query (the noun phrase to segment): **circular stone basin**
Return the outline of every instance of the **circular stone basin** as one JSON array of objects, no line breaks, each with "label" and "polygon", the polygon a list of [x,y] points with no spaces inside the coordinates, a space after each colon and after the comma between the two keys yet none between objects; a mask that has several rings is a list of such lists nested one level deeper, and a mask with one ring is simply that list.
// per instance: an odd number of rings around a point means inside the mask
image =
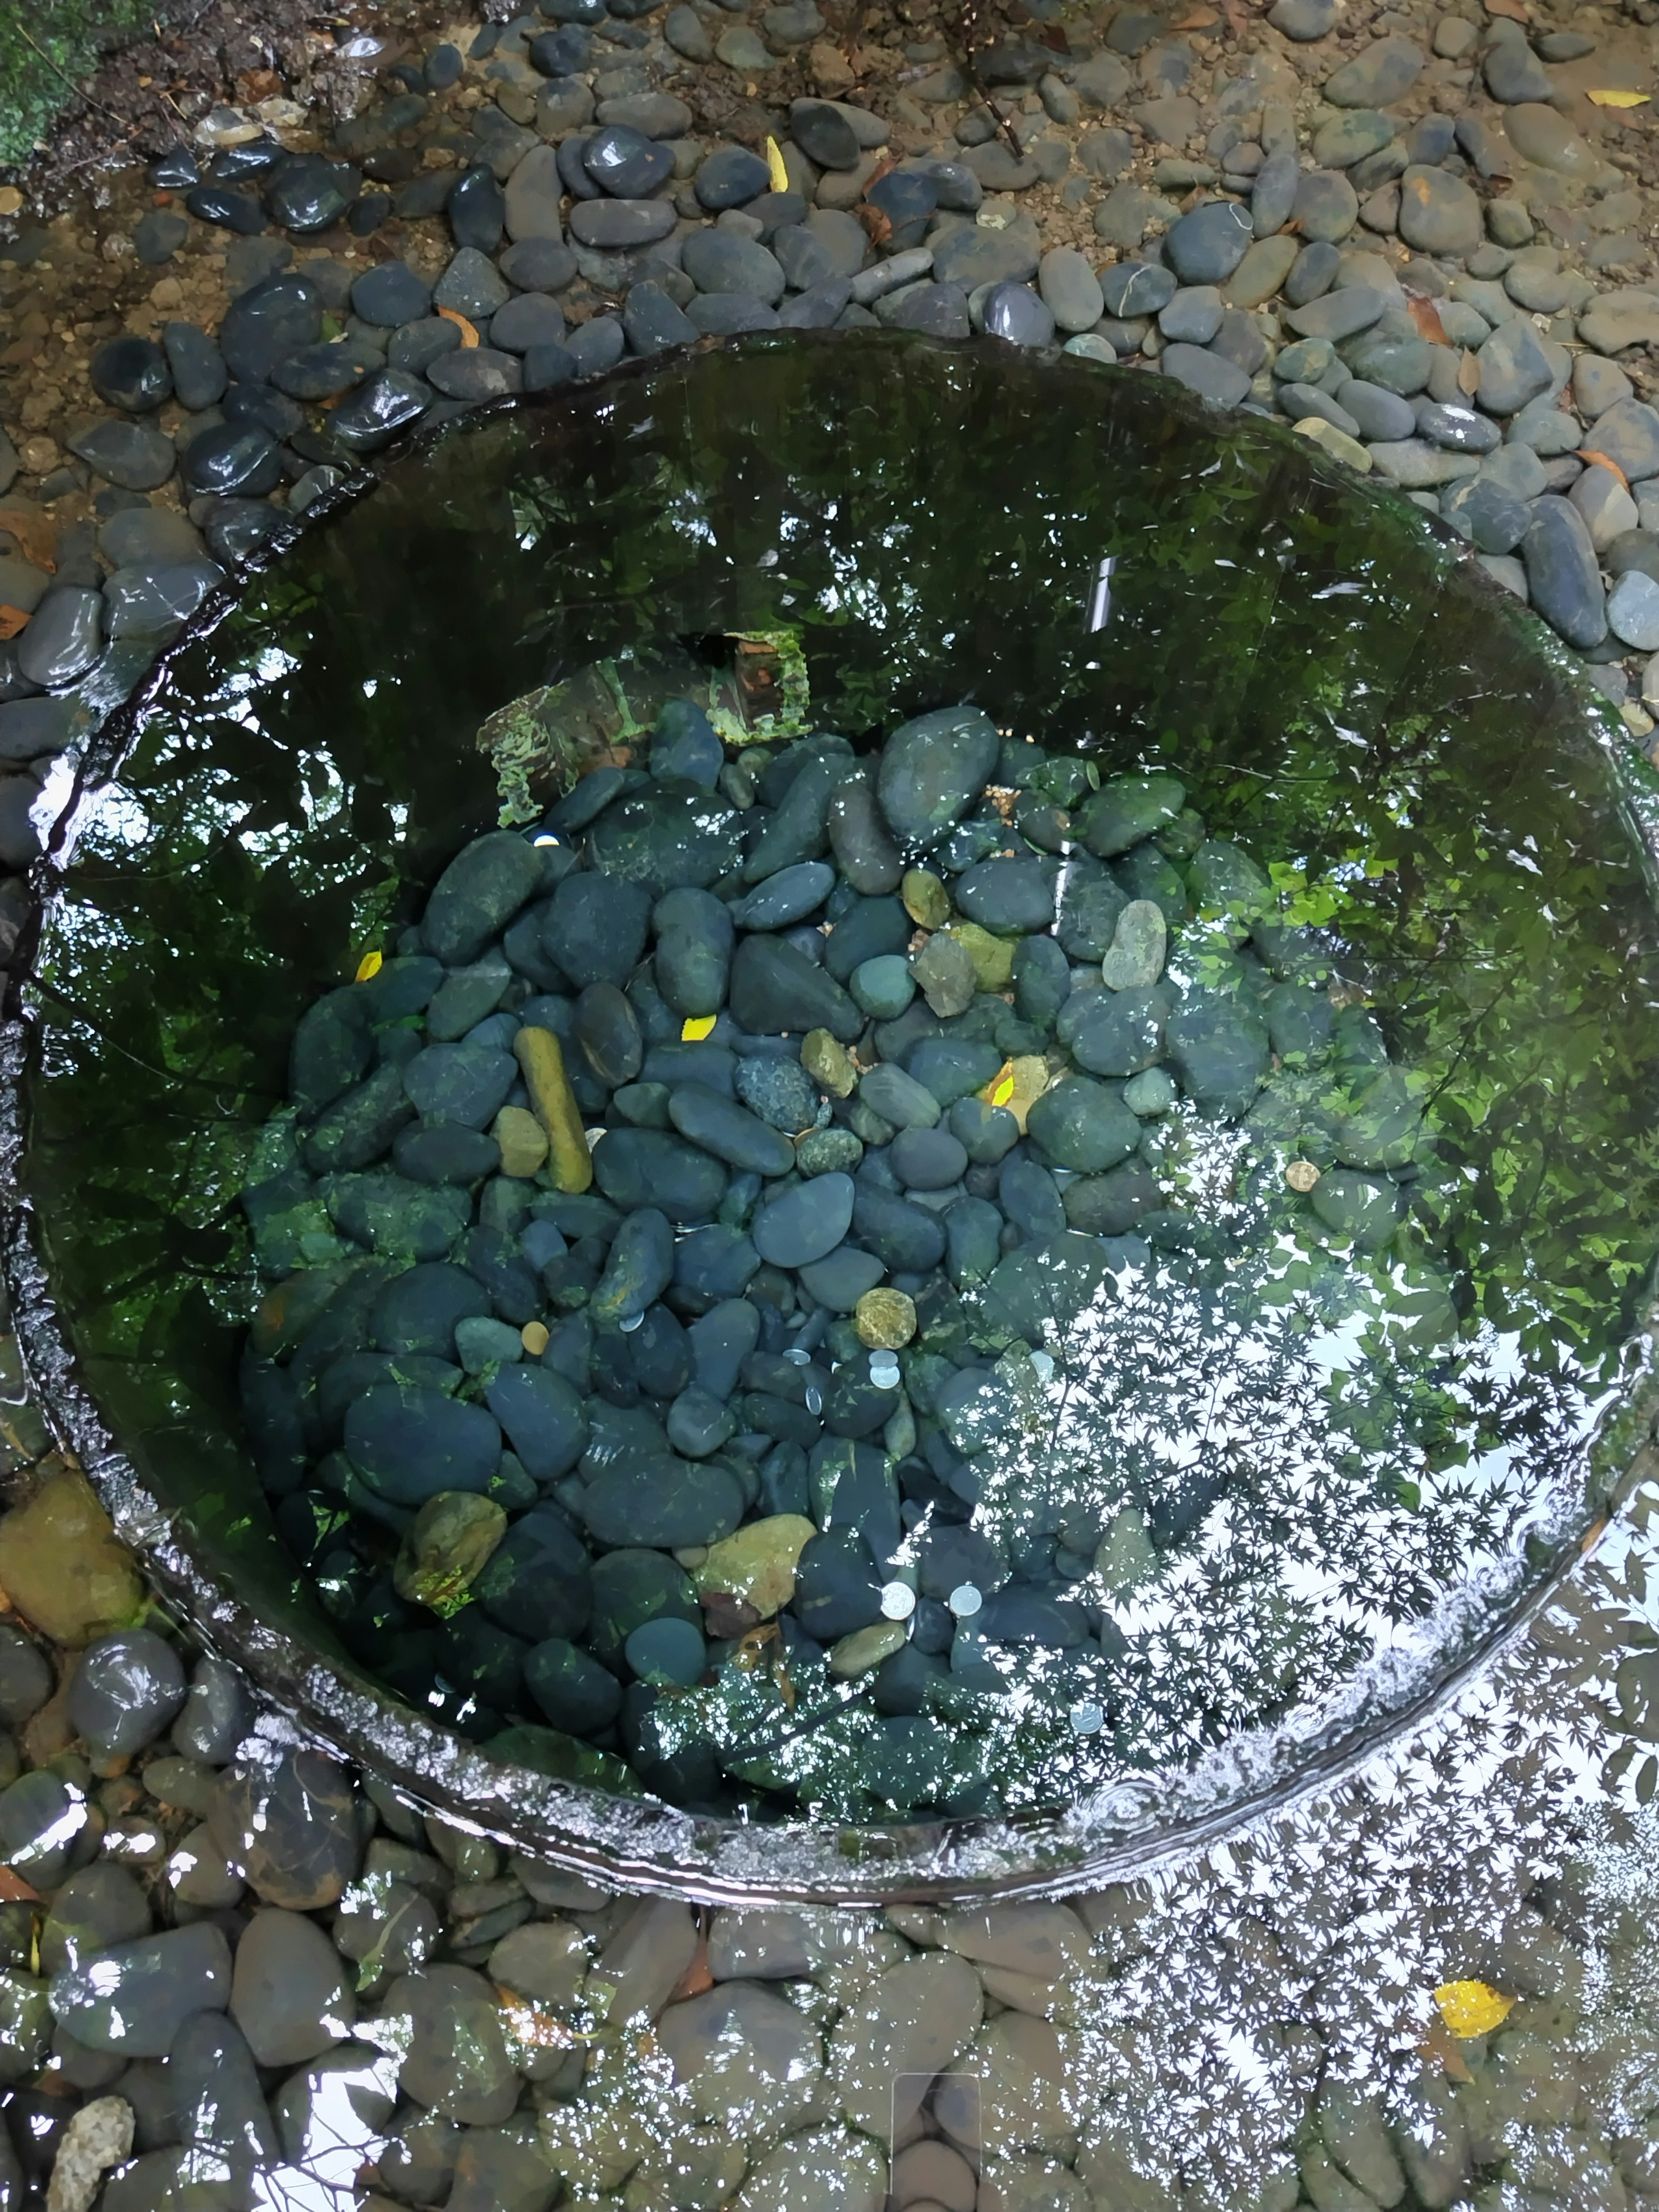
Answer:
[{"label": "circular stone basin", "polygon": [[[49,1410],[169,1595],[305,1726],[434,1804],[575,1867],[715,1897],[895,1897],[1059,1886],[1215,1827],[1355,1756],[1502,1642],[1622,1493],[1649,1419],[1659,968],[1647,856],[1656,777],[1546,633],[1413,508],[1359,487],[1279,427],[1212,415],[1161,382],[1071,360],[862,334],[751,342],[450,425],[338,500],[171,652],[146,701],[106,731],[59,835],[24,1030],[12,1036],[27,1197],[9,1252],[20,1331]],[[698,1322],[744,1304],[724,1388],[683,1399]],[[684,995],[708,908],[738,947],[707,1005]],[[738,1113],[770,1060],[811,1110]],[[459,1304],[404,1336],[416,1266]],[[518,889],[457,918],[457,884],[502,869]],[[515,1543],[548,1581],[495,1575]]]}]

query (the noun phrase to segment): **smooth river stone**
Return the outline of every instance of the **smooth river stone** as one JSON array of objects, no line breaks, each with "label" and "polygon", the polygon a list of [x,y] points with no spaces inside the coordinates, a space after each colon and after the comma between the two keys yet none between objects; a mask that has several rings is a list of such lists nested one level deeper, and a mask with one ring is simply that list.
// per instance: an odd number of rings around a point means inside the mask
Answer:
[{"label": "smooth river stone", "polygon": [[852,1222],[854,1198],[853,1180],[844,1173],[833,1172],[814,1177],[771,1201],[756,1215],[750,1235],[763,1261],[781,1268],[794,1269],[823,1260],[845,1237]]},{"label": "smooth river stone", "polygon": [[173,1647],[151,1630],[134,1628],[97,1639],[83,1653],[76,1667],[69,1694],[68,1716],[74,1729],[103,1758],[131,1757],[155,1738],[184,1704],[187,1688],[183,1667]]},{"label": "smooth river stone", "polygon": [[669,1094],[668,1112],[674,1127],[690,1142],[739,1170],[770,1178],[787,1174],[794,1164],[794,1152],[788,1138],[737,1103],[705,1086],[689,1082],[678,1086]]},{"label": "smooth river stone", "polygon": [[966,1960],[944,1952],[911,1959],[880,1975],[841,2016],[831,2040],[830,2065],[842,2112],[848,2121],[869,2136],[890,2142],[895,2130],[907,2130],[931,2082],[972,2039],[982,2014],[982,1995],[978,1978]]},{"label": "smooth river stone", "polygon": [[455,968],[474,962],[535,893],[542,878],[541,854],[523,837],[507,830],[486,834],[465,848],[441,876],[429,897],[421,924],[423,942],[447,967]]},{"label": "smooth river stone", "polygon": [[720,1463],[690,1462],[665,1452],[606,1471],[588,1486],[582,1504],[582,1515],[594,1540],[607,1547],[645,1547],[675,1551],[698,1545],[711,1545],[736,1531],[744,1510],[744,1496],[735,1475]]},{"label": "smooth river stone", "polygon": [[1152,901],[1132,901],[1119,917],[1112,943],[1103,960],[1103,979],[1109,988],[1116,991],[1146,988],[1157,981],[1163,970],[1167,948],[1167,926],[1161,910]]},{"label": "smooth river stone", "polygon": [[464,1404],[428,1389],[389,1383],[368,1390],[353,1402],[345,1417],[345,1448],[355,1466],[380,1495],[398,1504],[414,1508],[444,1490],[484,1491],[500,1467],[501,1434],[495,1419],[480,1407]]},{"label": "smooth river stone", "polygon": [[732,1013],[743,1029],[755,1035],[805,1032],[821,1028],[842,1042],[853,1042],[862,1031],[865,1018],[851,997],[823,969],[786,940],[763,934],[744,938],[732,961],[729,995]]},{"label": "smooth river stone", "polygon": [[164,2057],[186,2019],[196,2012],[225,2009],[232,1985],[232,1954],[222,1929],[209,1921],[113,1947],[52,1977],[49,1997],[54,2016],[83,2045],[136,2058]]},{"label": "smooth river stone", "polygon": [[913,851],[930,849],[967,811],[993,775],[1000,746],[994,724],[980,708],[963,706],[938,710],[901,725],[890,738],[878,760],[878,792],[883,813],[900,845]]},{"label": "smooth river stone", "polygon": [[501,1425],[525,1469],[539,1486],[552,1483],[575,1466],[588,1442],[588,1422],[580,1396],[566,1378],[547,1368],[516,1365],[496,1375],[485,1393],[489,1411]]},{"label": "smooth river stone", "polygon": [[592,1149],[593,1176],[602,1194],[624,1212],[655,1205],[677,1225],[707,1219],[717,1211],[728,1181],[724,1165],[678,1136],[651,1129],[611,1128]]}]

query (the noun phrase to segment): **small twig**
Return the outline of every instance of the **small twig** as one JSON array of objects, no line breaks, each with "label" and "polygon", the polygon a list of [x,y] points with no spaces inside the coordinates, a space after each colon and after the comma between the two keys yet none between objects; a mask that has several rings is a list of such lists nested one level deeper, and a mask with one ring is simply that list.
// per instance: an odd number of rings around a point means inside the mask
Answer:
[{"label": "small twig", "polygon": [[14,27],[27,44],[80,99],[105,114],[118,124],[125,125],[125,118],[87,92],[47,51],[40,46],[26,27],[17,22]]}]

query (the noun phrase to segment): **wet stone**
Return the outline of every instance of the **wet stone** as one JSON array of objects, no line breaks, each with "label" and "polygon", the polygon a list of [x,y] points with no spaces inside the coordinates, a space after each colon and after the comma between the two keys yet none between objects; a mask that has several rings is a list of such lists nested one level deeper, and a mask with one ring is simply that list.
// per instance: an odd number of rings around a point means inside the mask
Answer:
[{"label": "wet stone", "polygon": [[212,1923],[204,1923],[112,1946],[84,1962],[66,1966],[52,1976],[50,1994],[52,2013],[81,2043],[94,2050],[120,2051],[131,2057],[164,2057],[188,2017],[204,2011],[222,2011],[228,2001],[232,1978],[232,1956],[223,1932]]},{"label": "wet stone", "polygon": [[18,1730],[48,1698],[53,1688],[52,1668],[44,1653],[21,1629],[9,1623],[0,1623],[0,1719],[10,1731]]},{"label": "wet stone", "polygon": [[62,1880],[87,1817],[83,1797],[48,1770],[38,1769],[14,1781],[0,1792],[0,1860],[31,1886],[48,1891]]},{"label": "wet stone", "polygon": [[153,340],[127,335],[106,342],[92,354],[88,372],[94,390],[106,404],[131,413],[143,413],[160,407],[172,392],[172,379],[166,354]]},{"label": "wet stone", "polygon": [[225,1778],[210,1817],[214,1839],[264,1902],[301,1912],[334,1903],[356,1870],[360,1850],[354,1793],[347,1771],[335,1761],[313,1751],[285,1752],[270,1768],[252,1765]]},{"label": "wet stone", "polygon": [[170,1723],[185,1699],[186,1686],[183,1667],[174,1649],[152,1631],[135,1628],[95,1640],[81,1656],[70,1692],[68,1712],[75,1729],[103,1758],[126,1758],[143,1749]]},{"label": "wet stone", "polygon": [[160,433],[137,425],[110,420],[70,434],[65,443],[103,479],[126,490],[143,491],[156,489],[172,476],[177,456],[171,441]]},{"label": "wet stone", "polygon": [[259,2065],[293,2066],[314,2059],[347,2038],[356,2008],[337,1954],[318,1923],[297,1912],[268,1908],[254,1913],[237,1947],[228,2002],[230,2013]]}]

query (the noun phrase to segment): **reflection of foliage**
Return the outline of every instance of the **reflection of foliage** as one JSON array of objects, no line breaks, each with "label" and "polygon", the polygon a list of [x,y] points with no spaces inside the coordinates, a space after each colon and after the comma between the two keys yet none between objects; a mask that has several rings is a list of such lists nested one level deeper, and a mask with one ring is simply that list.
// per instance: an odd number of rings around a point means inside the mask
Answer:
[{"label": "reflection of foliage", "polygon": [[[228,1215],[243,1128],[269,1110],[296,1014],[399,920],[390,882],[425,882],[498,803],[471,739],[483,712],[656,641],[798,632],[817,719],[855,735],[951,697],[982,696],[1006,727],[1112,769],[1145,761],[1176,769],[1208,823],[1279,866],[1274,897],[1357,998],[1379,1009],[1391,1060],[1424,1074],[1429,1142],[1396,1170],[1409,1210],[1377,1267],[1437,1333],[1449,1298],[1462,1347],[1442,1374],[1368,1339],[1377,1387],[1326,1395],[1356,1460],[1385,1465],[1391,1515],[1417,1491],[1432,1531],[1442,1470],[1504,1424],[1502,1399],[1472,1412],[1480,1344],[1514,1337],[1535,1378],[1613,1371],[1653,1249],[1656,1186],[1650,912],[1619,811],[1617,776],[1513,613],[1484,601],[1396,509],[1330,483],[1265,430],[1200,428],[1143,380],[1111,380],[873,340],[868,349],[756,343],[452,436],[282,557],[246,605],[191,652],[124,772],[92,805],[42,961],[46,1035],[30,1170],[58,1275],[85,1340],[131,1361],[131,1402],[190,1412],[229,1349],[201,1327],[216,1281],[242,1267],[240,1231]],[[1081,611],[1103,549],[1121,554],[1109,628],[1088,635]],[[1285,1254],[1284,1330],[1306,1328],[1319,1291]]]}]

